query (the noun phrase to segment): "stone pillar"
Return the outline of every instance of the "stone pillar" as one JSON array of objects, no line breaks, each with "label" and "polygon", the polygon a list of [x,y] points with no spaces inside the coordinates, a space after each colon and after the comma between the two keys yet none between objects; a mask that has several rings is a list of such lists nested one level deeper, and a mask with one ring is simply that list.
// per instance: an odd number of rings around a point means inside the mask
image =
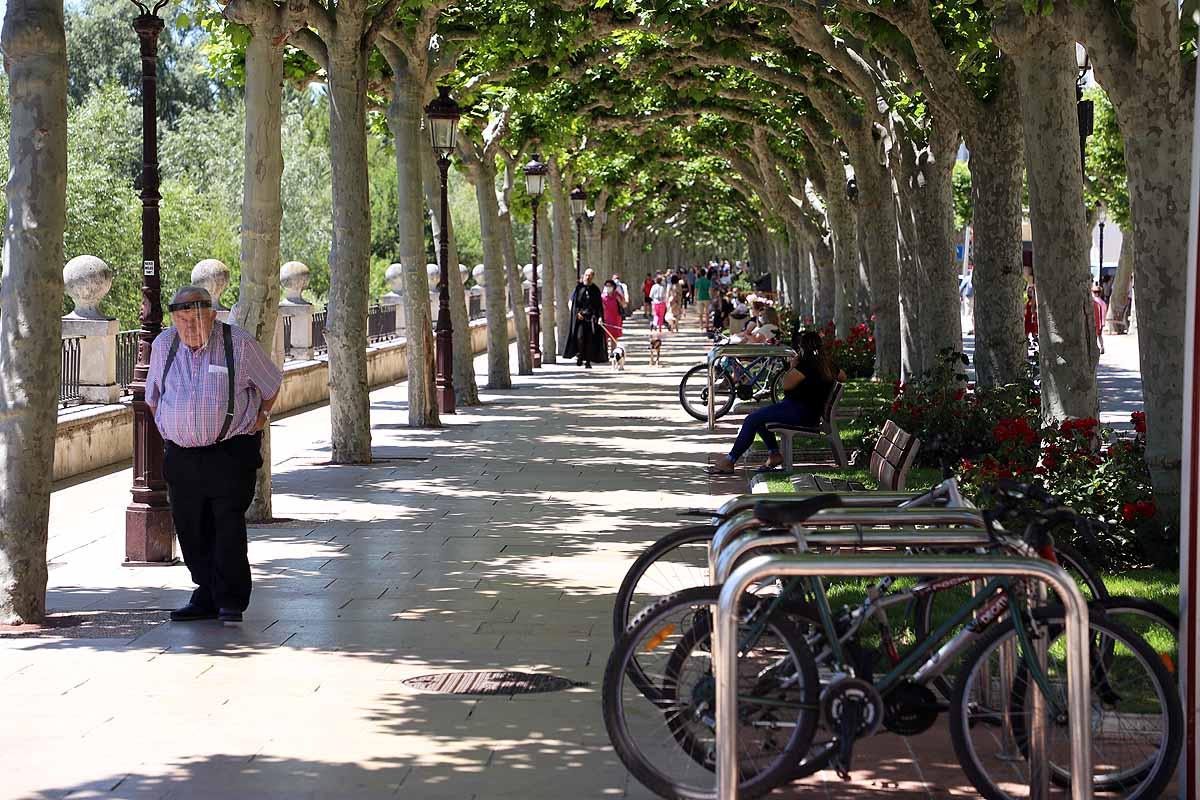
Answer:
[{"label": "stone pillar", "polygon": [[231,274],[227,265],[216,259],[205,259],[198,262],[193,268],[190,275],[191,283],[207,290],[212,297],[213,307],[217,314],[217,318],[223,322],[229,322],[230,311],[220,303],[221,294],[229,287]]},{"label": "stone pillar", "polygon": [[104,262],[95,256],[83,255],[70,260],[66,265],[63,272],[66,291],[74,302],[74,310],[62,319],[62,337],[83,337],[80,343],[80,393],[82,402],[108,404],[117,402],[122,394],[116,379],[116,352],[119,321],[105,316],[98,310],[98,305],[111,288],[115,272]]},{"label": "stone pillar", "polygon": [[311,360],[314,356],[312,336],[312,319],[316,309],[302,297],[302,292],[308,285],[310,278],[310,269],[299,261],[291,261],[282,265],[280,271],[280,280],[284,296],[279,309],[281,317],[290,317],[291,329],[291,353],[294,358],[302,360]]},{"label": "stone pillar", "polygon": [[392,308],[396,316],[395,328],[398,336],[406,336],[406,322],[404,305],[403,266],[398,263],[392,263],[385,272],[385,278],[391,290],[380,297],[379,304],[385,307]]},{"label": "stone pillar", "polygon": [[471,292],[471,297],[478,297],[478,305],[481,315],[486,312],[486,301],[484,287],[486,281],[485,266],[482,264],[477,264],[473,269],[471,273],[476,285]]}]

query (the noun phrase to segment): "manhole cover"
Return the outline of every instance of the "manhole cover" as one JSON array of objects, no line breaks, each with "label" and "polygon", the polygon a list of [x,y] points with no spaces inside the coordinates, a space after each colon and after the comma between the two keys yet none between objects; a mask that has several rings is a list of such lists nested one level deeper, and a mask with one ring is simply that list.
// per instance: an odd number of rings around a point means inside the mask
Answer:
[{"label": "manhole cover", "polygon": [[445,673],[413,677],[402,681],[405,685],[422,691],[445,694],[491,696],[541,693],[565,690],[587,684],[552,675],[509,671],[472,671]]}]

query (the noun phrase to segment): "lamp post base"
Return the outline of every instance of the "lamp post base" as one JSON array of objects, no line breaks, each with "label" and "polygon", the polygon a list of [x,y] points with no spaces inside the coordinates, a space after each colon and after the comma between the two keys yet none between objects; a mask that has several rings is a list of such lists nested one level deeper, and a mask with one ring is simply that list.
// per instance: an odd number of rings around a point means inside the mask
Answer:
[{"label": "lamp post base", "polygon": [[440,310],[439,317],[440,324],[444,318],[447,322],[444,328],[439,324],[439,328],[436,333],[436,349],[435,358],[437,375],[436,380],[439,402],[439,409],[441,414],[456,414],[456,401],[453,380],[452,332],[449,328],[448,320],[449,314],[448,308]]},{"label": "lamp post base", "polygon": [[128,566],[151,565],[170,565],[179,563],[175,556],[173,522],[169,506],[155,506],[139,503],[134,503],[126,508],[126,543],[125,548],[126,558],[124,564]]},{"label": "lamp post base", "polygon": [[529,311],[530,344],[531,360],[533,368],[538,368],[542,367],[542,354],[540,346],[541,329],[540,328],[540,314],[537,306],[532,306]]}]

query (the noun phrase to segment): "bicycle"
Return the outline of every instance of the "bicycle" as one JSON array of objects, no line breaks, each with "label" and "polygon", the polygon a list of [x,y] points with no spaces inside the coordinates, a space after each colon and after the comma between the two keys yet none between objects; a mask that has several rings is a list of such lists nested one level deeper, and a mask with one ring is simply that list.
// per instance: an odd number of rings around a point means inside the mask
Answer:
[{"label": "bicycle", "polygon": [[[986,798],[1008,798],[1008,783],[996,778],[997,761],[972,738],[999,728],[1007,743],[1005,769],[1019,772],[1027,750],[1028,713],[1035,685],[1048,697],[1051,777],[1060,785],[1069,781],[1064,754],[1065,704],[1062,691],[1062,616],[1058,608],[1030,609],[1022,581],[996,578],[877,681],[857,635],[864,622],[878,619],[870,600],[848,617],[834,620],[821,580],[794,579],[776,596],[746,599],[739,631],[739,756],[742,791],[749,798],[831,763],[843,773],[849,771],[855,741],[882,728],[911,735],[932,725],[944,709],[928,686],[961,656],[963,665],[950,706],[951,739],[971,781]],[[639,781],[666,798],[712,798],[713,688],[708,640],[717,588],[701,587],[667,597],[641,612],[615,647],[604,676],[604,711],[613,747]],[[1094,731],[1105,750],[1097,759],[1097,790],[1127,792],[1127,798],[1154,797],[1169,781],[1182,744],[1181,708],[1173,680],[1144,640],[1099,612],[1091,620]],[[1025,554],[1038,551],[1049,557],[1051,514],[1044,514],[1018,538],[990,525],[997,546]],[[810,511],[801,504],[760,504],[756,511],[768,524],[801,525]],[[1115,764],[1113,743],[1123,723],[1137,723],[1132,763]],[[628,691],[634,653],[643,657],[642,674],[660,682],[654,693]],[[1031,640],[1043,636],[1050,638],[1048,667],[1043,670],[1032,656]],[[672,740],[640,745],[633,728],[648,721],[652,739],[668,730]],[[681,751],[686,759],[665,764]],[[1005,663],[990,663],[1013,652]],[[997,685],[993,676],[1011,676]]]},{"label": "bicycle", "polygon": [[[714,419],[722,417],[731,410],[736,400],[759,402],[767,400],[773,403],[782,401],[784,395],[780,379],[788,368],[788,358],[780,355],[764,355],[749,358],[729,356],[720,358],[714,368],[713,392],[714,396]],[[681,405],[688,414],[697,420],[706,421],[708,417],[708,363],[694,366],[686,372],[680,382],[678,394]]]}]

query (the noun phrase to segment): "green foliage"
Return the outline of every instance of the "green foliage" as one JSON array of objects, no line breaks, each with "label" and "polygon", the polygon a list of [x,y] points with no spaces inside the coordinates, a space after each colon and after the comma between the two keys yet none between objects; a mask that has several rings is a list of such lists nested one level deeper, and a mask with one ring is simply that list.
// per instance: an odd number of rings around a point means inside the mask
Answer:
[{"label": "green foliage", "polygon": [[952,178],[953,201],[955,218],[954,224],[956,229],[961,230],[971,223],[973,213],[972,208],[972,192],[971,175],[968,162],[958,160],[953,167]]},{"label": "green foliage", "polygon": [[1094,115],[1094,131],[1088,139],[1085,153],[1087,178],[1085,185],[1085,200],[1090,207],[1101,203],[1106,207],[1110,219],[1123,229],[1128,230],[1130,223],[1130,204],[1124,155],[1124,142],[1118,126],[1115,111],[1107,96],[1100,87],[1094,86],[1085,91],[1085,97],[1093,101]]}]

